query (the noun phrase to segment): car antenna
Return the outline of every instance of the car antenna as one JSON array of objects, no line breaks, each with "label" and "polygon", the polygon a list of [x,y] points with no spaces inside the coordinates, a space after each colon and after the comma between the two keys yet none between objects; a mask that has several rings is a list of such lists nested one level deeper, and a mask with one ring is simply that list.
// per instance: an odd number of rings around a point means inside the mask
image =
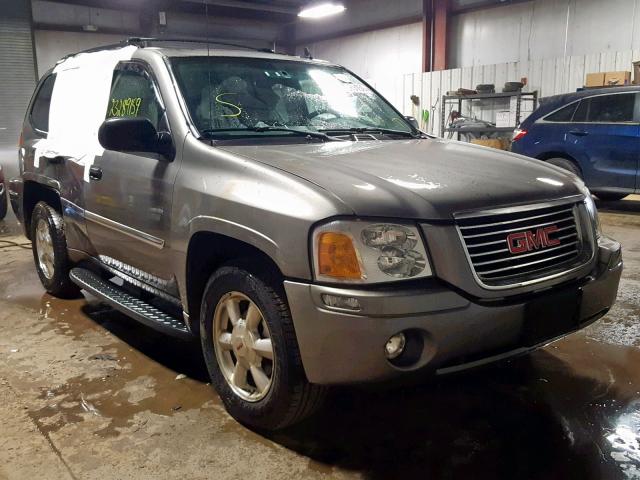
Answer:
[{"label": "car antenna", "polygon": [[304,47],[304,57],[310,60],[314,60],[313,59],[310,49],[308,47]]}]

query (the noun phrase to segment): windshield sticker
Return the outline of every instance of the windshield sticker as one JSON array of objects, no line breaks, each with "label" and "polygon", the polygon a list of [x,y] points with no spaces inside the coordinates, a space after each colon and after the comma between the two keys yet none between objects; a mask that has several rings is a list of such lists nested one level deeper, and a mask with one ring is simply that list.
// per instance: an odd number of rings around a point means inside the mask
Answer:
[{"label": "windshield sticker", "polygon": [[231,92],[227,92],[229,93],[222,93],[218,94],[215,98],[216,102],[222,105],[225,105],[229,107],[237,110],[237,113],[227,114],[223,114],[220,116],[225,117],[238,117],[242,113],[242,109],[238,106],[234,104],[221,100],[221,97],[225,95],[236,95],[238,94]]},{"label": "windshield sticker", "polygon": [[111,104],[108,117],[134,117],[138,116],[138,115],[142,101],[141,97],[129,97],[121,99],[111,99]]}]

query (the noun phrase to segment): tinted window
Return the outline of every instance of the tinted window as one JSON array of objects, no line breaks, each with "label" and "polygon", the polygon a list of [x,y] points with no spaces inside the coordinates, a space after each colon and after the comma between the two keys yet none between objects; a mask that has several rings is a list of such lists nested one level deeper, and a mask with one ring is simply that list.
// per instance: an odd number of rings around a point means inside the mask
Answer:
[{"label": "tinted window", "polygon": [[633,121],[634,114],[635,94],[619,94],[615,95],[607,95],[592,97],[590,100],[589,112],[588,116],[589,122],[601,122],[605,123],[618,122],[629,122]]},{"label": "tinted window", "polygon": [[589,107],[590,99],[586,99],[581,101],[574,115],[573,120],[575,122],[586,122],[587,120],[588,111]]},{"label": "tinted window", "polygon": [[49,115],[51,98],[53,89],[55,82],[55,75],[49,75],[42,83],[35,97],[30,115],[31,124],[35,128],[43,132],[48,132],[49,126]]},{"label": "tinted window", "polygon": [[570,122],[576,109],[578,102],[575,102],[553,113],[545,118],[546,121],[557,122]]},{"label": "tinted window", "polygon": [[138,64],[125,64],[117,68],[114,72],[106,118],[119,117],[144,117],[150,120],[157,129],[164,114],[155,85],[150,75],[144,67]]}]

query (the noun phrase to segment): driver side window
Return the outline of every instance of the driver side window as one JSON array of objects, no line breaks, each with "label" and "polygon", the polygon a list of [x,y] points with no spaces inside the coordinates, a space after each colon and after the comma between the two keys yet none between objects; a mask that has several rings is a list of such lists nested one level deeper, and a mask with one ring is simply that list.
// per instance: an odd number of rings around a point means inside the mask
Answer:
[{"label": "driver side window", "polygon": [[106,118],[121,117],[143,117],[149,119],[157,130],[167,130],[165,114],[156,85],[146,68],[138,63],[126,63],[118,66],[114,71],[108,105],[106,114]]}]

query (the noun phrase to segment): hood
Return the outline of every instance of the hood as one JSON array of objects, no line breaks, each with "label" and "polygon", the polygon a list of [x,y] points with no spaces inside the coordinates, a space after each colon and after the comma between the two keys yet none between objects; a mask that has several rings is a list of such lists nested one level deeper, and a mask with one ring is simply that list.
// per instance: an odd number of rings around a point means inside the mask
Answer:
[{"label": "hood", "polygon": [[228,152],[272,166],[316,184],[336,196],[358,216],[369,216],[434,220],[450,220],[456,212],[534,203],[580,194],[578,179],[569,173],[540,161],[511,153],[464,143],[438,139],[408,140],[390,141],[342,142],[314,143],[294,145],[221,146]]}]

